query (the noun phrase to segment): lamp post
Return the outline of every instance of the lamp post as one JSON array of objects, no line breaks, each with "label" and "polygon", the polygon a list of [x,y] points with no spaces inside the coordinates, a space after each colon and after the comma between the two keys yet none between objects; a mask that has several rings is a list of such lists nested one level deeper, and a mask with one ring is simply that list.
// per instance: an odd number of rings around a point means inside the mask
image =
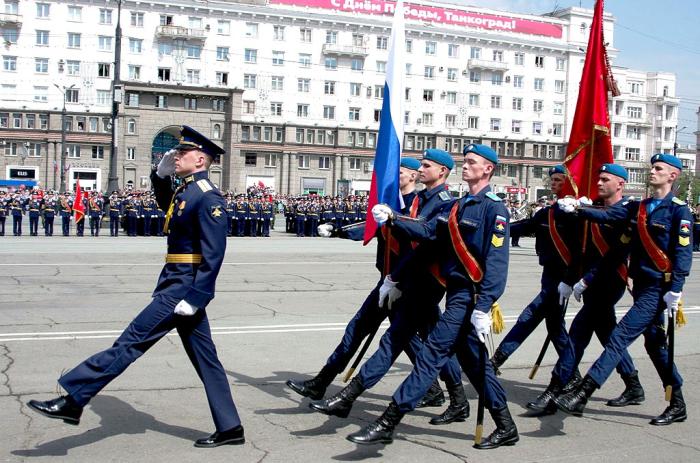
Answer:
[{"label": "lamp post", "polygon": [[122,92],[120,82],[121,50],[121,44],[122,32],[120,22],[122,0],[118,0],[118,12],[115,33],[115,48],[114,77],[112,93],[111,133],[110,157],[109,166],[107,192],[118,190],[117,159],[118,161],[117,145],[118,115],[119,105],[122,100]]},{"label": "lamp post", "polygon": [[57,89],[62,92],[63,98],[63,104],[61,122],[61,144],[62,150],[61,154],[60,175],[60,192],[63,193],[66,191],[65,174],[65,168],[67,155],[66,144],[66,96],[68,91],[75,87],[75,84],[70,85],[69,87],[63,86],[62,87],[57,84],[53,84]]},{"label": "lamp post", "polygon": [[678,137],[678,133],[680,133],[684,131],[687,127],[688,126],[685,126],[680,129],[676,129],[676,130],[674,134],[673,156],[676,157],[677,155],[678,142],[677,144]]}]

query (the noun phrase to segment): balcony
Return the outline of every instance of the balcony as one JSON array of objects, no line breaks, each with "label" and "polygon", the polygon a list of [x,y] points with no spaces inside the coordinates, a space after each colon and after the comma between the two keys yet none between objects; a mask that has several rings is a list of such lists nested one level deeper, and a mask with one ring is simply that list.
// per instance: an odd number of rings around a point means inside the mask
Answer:
[{"label": "balcony", "polygon": [[358,46],[348,46],[333,44],[324,44],[321,52],[325,55],[333,55],[353,57],[366,57],[368,54],[368,50],[366,47]]},{"label": "balcony", "polygon": [[179,26],[167,25],[161,25],[156,28],[156,36],[174,39],[193,40],[197,40],[202,41],[206,40],[208,30],[204,29],[193,29]]},{"label": "balcony", "polygon": [[0,13],[0,26],[7,26],[5,25],[20,27],[23,19],[22,15],[17,14],[5,13]]},{"label": "balcony", "polygon": [[478,69],[495,71],[499,71],[506,72],[509,68],[507,63],[499,61],[493,61],[478,59],[469,59],[466,66],[470,69]]}]

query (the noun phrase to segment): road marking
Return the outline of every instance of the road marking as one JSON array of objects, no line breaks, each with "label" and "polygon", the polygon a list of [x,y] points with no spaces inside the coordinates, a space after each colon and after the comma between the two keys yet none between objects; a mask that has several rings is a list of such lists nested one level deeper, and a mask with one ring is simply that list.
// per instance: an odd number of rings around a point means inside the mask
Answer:
[{"label": "road marking", "polygon": [[[234,326],[211,326],[213,336],[218,336],[238,334],[260,334],[341,331],[345,329],[347,323],[310,323],[306,324]],[[92,331],[71,331],[55,332],[51,331],[37,332],[0,333],[0,343],[9,342],[40,341],[75,340],[79,340],[113,338],[124,330],[94,330]],[[690,306],[683,309],[685,315],[695,315],[700,314],[700,306]],[[515,322],[519,315],[511,315],[503,317],[506,322]],[[617,316],[625,315],[626,310],[615,311]],[[576,314],[569,314],[565,317],[568,321],[574,318]],[[385,321],[379,328],[386,329],[390,324]],[[178,336],[175,331],[166,336]]]}]

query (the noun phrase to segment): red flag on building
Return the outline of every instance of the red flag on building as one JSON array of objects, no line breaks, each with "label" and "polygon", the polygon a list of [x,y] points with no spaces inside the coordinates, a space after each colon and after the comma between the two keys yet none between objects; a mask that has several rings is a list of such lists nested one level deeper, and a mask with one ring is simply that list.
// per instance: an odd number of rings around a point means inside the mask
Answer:
[{"label": "red flag on building", "polygon": [[603,37],[603,0],[597,0],[595,6],[586,55],[572,127],[565,158],[563,163],[568,172],[568,181],[564,189],[563,195],[585,196],[592,198],[597,197],[597,174],[601,164],[613,162],[612,148],[610,134],[610,120],[608,110],[608,91],[612,92],[613,96],[620,95],[613,78]]},{"label": "red flag on building", "polygon": [[73,210],[75,214],[75,221],[76,223],[83,220],[85,214],[85,210],[83,202],[83,195],[80,184],[79,177],[76,181],[76,192],[73,206]]}]

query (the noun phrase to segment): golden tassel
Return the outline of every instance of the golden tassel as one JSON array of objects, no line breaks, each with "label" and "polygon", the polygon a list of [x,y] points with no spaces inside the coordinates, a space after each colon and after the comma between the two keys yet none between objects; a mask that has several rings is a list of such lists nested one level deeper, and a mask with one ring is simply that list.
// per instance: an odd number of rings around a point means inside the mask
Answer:
[{"label": "golden tassel", "polygon": [[491,311],[492,309],[492,330],[494,334],[499,334],[505,329],[505,324],[500,306],[496,301],[492,306]]},{"label": "golden tassel", "polygon": [[676,326],[677,328],[681,328],[683,326],[687,323],[683,310],[683,305],[682,301],[679,301],[678,307],[676,315]]}]

